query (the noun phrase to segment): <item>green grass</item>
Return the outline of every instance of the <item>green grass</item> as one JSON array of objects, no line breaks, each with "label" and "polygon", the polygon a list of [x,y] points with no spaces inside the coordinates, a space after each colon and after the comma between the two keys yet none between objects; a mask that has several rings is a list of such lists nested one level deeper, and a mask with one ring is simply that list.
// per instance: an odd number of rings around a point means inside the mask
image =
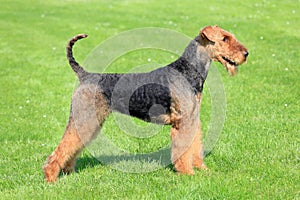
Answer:
[{"label": "green grass", "polygon": [[[300,6],[298,1],[255,1],[249,0],[239,1],[136,1],[83,1],[34,1],[0,0],[0,86],[0,199],[300,199],[299,129],[300,109],[299,93],[300,57],[300,32]],[[220,139],[210,155],[205,158],[210,172],[197,171],[195,176],[178,176],[168,167],[149,173],[127,173],[116,170],[107,165],[102,165],[93,158],[88,150],[84,151],[78,161],[78,172],[69,176],[61,176],[57,183],[49,185],[44,182],[41,168],[47,156],[54,150],[62,135],[68,118],[71,95],[77,80],[65,59],[65,44],[70,37],[78,33],[87,33],[91,36],[77,45],[75,49],[76,59],[82,63],[89,52],[101,42],[123,31],[146,27],[160,27],[179,31],[191,37],[196,36],[202,26],[217,24],[235,34],[238,39],[248,47],[250,54],[248,63],[240,67],[240,73],[231,79],[220,64],[216,64],[221,74],[226,92],[227,107],[225,124]],[[146,139],[137,139],[121,132],[110,117],[104,128],[108,138],[121,148],[133,153],[152,152],[169,144],[168,127],[163,128],[160,135]],[[121,72],[129,71],[131,66],[147,63],[149,56],[153,63],[166,64],[174,59],[170,53],[152,50],[125,55],[110,66],[110,71]],[[207,130],[209,120],[210,106],[209,92],[205,89],[202,110],[203,129]],[[134,121],[141,126],[148,126],[138,121]],[[144,163],[151,166],[157,163]]]}]

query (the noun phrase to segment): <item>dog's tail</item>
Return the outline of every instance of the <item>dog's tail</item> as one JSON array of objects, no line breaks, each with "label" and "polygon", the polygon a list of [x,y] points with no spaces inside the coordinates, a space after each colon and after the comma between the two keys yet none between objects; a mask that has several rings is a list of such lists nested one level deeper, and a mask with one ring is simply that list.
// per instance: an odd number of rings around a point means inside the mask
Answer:
[{"label": "dog's tail", "polygon": [[70,39],[66,47],[67,57],[68,61],[74,72],[75,72],[79,79],[85,75],[88,73],[76,62],[74,57],[73,56],[72,48],[76,41],[81,40],[79,39],[85,38],[89,35],[86,34],[79,34]]}]

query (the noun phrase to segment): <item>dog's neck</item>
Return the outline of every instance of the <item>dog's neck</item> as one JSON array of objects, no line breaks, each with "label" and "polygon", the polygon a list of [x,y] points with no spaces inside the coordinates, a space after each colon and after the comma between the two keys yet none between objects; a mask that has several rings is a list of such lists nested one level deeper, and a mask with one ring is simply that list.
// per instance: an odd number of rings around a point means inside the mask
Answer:
[{"label": "dog's neck", "polygon": [[211,60],[208,53],[207,54],[206,48],[201,45],[196,39],[192,40],[180,58],[172,64],[171,65],[170,67],[174,68],[182,74],[196,91],[201,93],[202,92],[204,83],[206,79],[211,61]]},{"label": "dog's neck", "polygon": [[201,41],[198,40],[198,37],[195,38],[195,39],[190,42],[190,43],[186,48],[181,57],[184,59],[186,59],[192,66],[196,68],[202,73],[207,73],[209,65],[206,65],[209,63],[210,65],[211,59],[209,53],[207,50],[207,47],[202,44]]}]

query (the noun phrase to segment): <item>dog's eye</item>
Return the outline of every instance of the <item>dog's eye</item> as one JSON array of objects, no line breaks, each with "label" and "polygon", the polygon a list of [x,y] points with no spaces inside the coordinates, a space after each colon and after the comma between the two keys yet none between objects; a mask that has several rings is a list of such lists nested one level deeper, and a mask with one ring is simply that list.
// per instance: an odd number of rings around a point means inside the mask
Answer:
[{"label": "dog's eye", "polygon": [[224,36],[223,38],[223,42],[228,42],[229,41],[229,37],[228,36]]}]

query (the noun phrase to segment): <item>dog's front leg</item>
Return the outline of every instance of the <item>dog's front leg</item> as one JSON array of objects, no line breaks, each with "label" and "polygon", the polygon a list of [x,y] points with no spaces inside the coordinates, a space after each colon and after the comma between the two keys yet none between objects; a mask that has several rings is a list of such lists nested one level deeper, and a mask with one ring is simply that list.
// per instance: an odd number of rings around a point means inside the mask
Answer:
[{"label": "dog's front leg", "polygon": [[182,116],[181,115],[180,120],[176,121],[172,124],[171,133],[172,146],[171,155],[171,160],[174,165],[176,171],[183,174],[194,175],[193,165],[194,157],[194,152],[199,151],[194,148],[201,148],[197,146],[200,143],[195,143],[195,138],[199,139],[197,135],[200,125],[199,116],[199,103],[193,102],[189,105],[185,105],[181,112]]},{"label": "dog's front leg", "polygon": [[[193,166],[198,169],[208,169],[204,163],[203,159],[204,157],[204,152],[202,140],[202,134],[200,118],[198,120],[198,124],[195,137],[193,143]],[[199,105],[199,109],[200,109],[202,100],[202,96],[200,92],[196,96],[196,101],[197,101]]]},{"label": "dog's front leg", "polygon": [[192,140],[192,139],[185,135],[176,128],[172,126],[171,131],[172,146],[171,153],[171,160],[174,166],[176,171],[182,174],[194,175],[193,164],[193,149],[190,140]]},{"label": "dog's front leg", "polygon": [[204,170],[208,169],[205,164],[203,160],[204,156],[204,153],[202,141],[202,134],[200,120],[199,121],[199,122],[195,137],[192,145],[193,147],[193,166],[198,169],[204,169]]}]

